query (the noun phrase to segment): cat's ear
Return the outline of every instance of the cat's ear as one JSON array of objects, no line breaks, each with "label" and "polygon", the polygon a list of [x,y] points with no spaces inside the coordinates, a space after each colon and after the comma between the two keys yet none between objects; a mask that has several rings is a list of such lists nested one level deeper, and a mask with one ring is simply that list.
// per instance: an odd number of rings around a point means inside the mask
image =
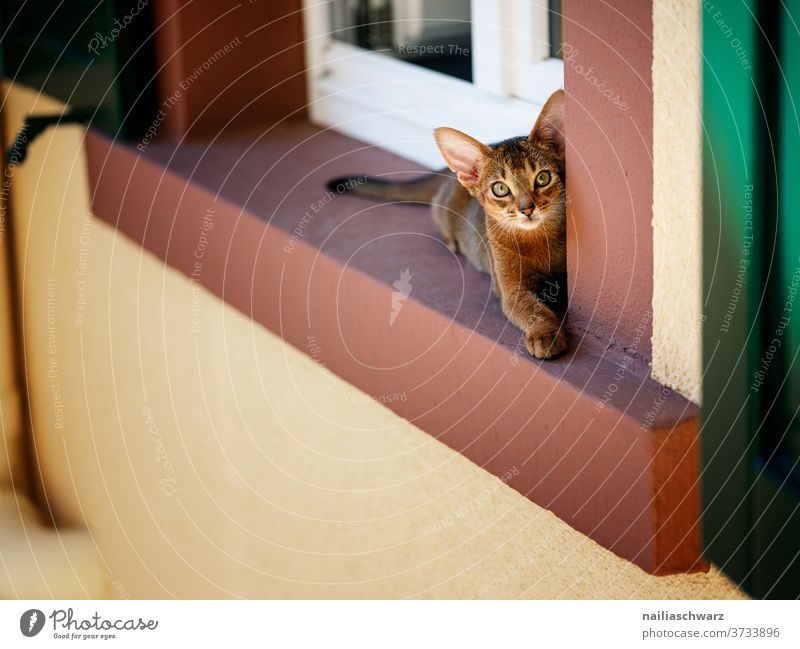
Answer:
[{"label": "cat's ear", "polygon": [[543,107],[535,125],[529,136],[529,140],[535,145],[549,149],[560,157],[564,156],[565,143],[564,122],[564,91],[559,89],[552,94]]},{"label": "cat's ear", "polygon": [[479,169],[479,163],[486,156],[491,154],[491,149],[473,138],[455,129],[442,127],[435,129],[434,136],[440,151],[448,166],[456,175],[459,181],[471,192],[478,191]]}]

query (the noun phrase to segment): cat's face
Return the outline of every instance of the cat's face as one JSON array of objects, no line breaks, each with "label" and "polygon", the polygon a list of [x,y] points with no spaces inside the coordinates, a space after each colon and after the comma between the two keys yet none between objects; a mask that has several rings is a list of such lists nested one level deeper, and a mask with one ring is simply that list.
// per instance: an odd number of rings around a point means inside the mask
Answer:
[{"label": "cat's face", "polygon": [[526,140],[501,145],[483,161],[478,178],[476,198],[480,201],[488,217],[500,227],[524,230],[534,230],[549,219],[564,219],[565,198],[563,164]]},{"label": "cat's face", "polygon": [[481,203],[489,220],[487,225],[519,232],[535,230],[548,221],[563,222],[565,215],[564,115],[564,92],[559,90],[550,97],[528,137],[508,141],[491,148],[454,129],[440,128],[435,133],[437,143],[450,168],[454,171],[462,185]]}]

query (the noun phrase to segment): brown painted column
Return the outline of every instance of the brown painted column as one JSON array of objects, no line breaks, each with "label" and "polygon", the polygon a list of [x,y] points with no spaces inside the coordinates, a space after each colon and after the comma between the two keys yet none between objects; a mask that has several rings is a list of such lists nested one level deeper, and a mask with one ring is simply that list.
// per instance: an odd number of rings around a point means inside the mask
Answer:
[{"label": "brown painted column", "polygon": [[652,56],[652,2],[648,0],[609,0],[602,2],[567,0],[563,4],[567,142],[567,166],[569,197],[568,264],[572,325],[586,337],[583,342],[608,346],[611,357],[630,356],[636,369],[644,369],[651,358],[653,252],[652,247],[652,122],[653,108],[651,74]]},{"label": "brown painted column", "polygon": [[237,3],[220,0],[163,0],[154,4],[153,13],[160,113],[154,117],[159,135],[171,137],[216,135],[222,129],[261,128],[285,118],[304,118],[306,100],[302,27],[301,0],[265,0]]}]

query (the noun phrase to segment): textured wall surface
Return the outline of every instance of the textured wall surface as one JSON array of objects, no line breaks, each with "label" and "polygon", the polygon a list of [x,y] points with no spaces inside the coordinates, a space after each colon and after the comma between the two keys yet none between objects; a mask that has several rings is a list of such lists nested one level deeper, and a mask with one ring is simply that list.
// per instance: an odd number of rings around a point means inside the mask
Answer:
[{"label": "textured wall surface", "polygon": [[[63,380],[56,347],[55,322],[50,320],[47,278],[55,277],[54,257],[59,228],[79,224],[86,214],[86,162],[81,150],[82,129],[71,127],[48,131],[31,146],[30,154],[23,164],[9,166],[3,179],[11,182],[3,212],[9,226],[2,236],[0,304],[4,310],[0,327],[1,364],[0,422],[4,443],[0,445],[0,591],[0,598],[99,598],[111,596],[111,582],[90,534],[78,525],[53,529],[46,511],[38,511],[31,501],[27,461],[22,435],[37,425],[52,433],[44,438],[52,445],[62,445],[66,426],[55,426],[57,411],[61,408]],[[61,113],[64,105],[34,92],[2,83],[2,122],[4,141],[13,142],[26,114]],[[7,255],[11,244],[16,248],[16,279],[22,281],[23,329],[43,333],[35,338],[35,347],[20,346],[12,327],[10,279]],[[14,354],[25,355],[28,380],[33,386],[29,400],[34,411],[31,422],[24,409],[23,382],[16,374]],[[36,251],[29,257],[22,250]],[[68,474],[71,467],[59,467]],[[38,265],[31,269],[29,261]]]},{"label": "textured wall surface", "polygon": [[653,249],[654,263],[653,300],[653,374],[658,380],[699,403],[701,396],[702,357],[701,352],[702,279],[701,266],[701,158],[702,154],[701,125],[701,7],[691,0],[655,0],[653,7],[654,35],[653,69],[654,135]]},{"label": "textured wall surface", "polygon": [[652,204],[653,176],[652,160],[653,102],[651,85],[652,51],[652,17],[650,1],[610,0],[602,2],[564,2],[564,79],[566,94],[566,159],[570,204],[567,239],[571,325],[586,334],[580,344],[600,343],[602,351],[636,371],[646,370],[651,358],[651,304],[653,268]]},{"label": "textured wall surface", "polygon": [[[14,318],[10,266],[10,255],[11,251],[10,232],[11,213],[8,197],[4,192],[0,197],[0,356],[3,360],[0,364],[0,458],[7,458],[7,461],[0,461],[0,489],[11,488],[12,484],[24,484],[23,463],[23,402],[16,361],[17,344]],[[9,168],[4,165],[3,172],[13,177],[13,167]]]}]

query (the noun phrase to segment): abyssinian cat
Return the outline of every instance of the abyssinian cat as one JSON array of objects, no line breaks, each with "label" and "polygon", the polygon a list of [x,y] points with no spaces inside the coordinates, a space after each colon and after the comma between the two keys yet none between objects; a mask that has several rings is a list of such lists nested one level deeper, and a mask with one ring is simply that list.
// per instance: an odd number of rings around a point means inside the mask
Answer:
[{"label": "abyssinian cat", "polygon": [[462,254],[478,269],[491,275],[493,288],[509,321],[525,333],[526,349],[538,359],[552,358],[567,349],[567,338],[555,306],[564,296],[554,296],[550,287],[566,288],[564,94],[560,89],[548,99],[531,133],[488,146],[455,129],[438,127],[434,133],[436,142],[449,168],[407,181],[391,182],[375,178],[350,183],[354,177],[332,180],[329,187],[374,199],[431,203],[433,217],[447,245],[455,252]]}]

